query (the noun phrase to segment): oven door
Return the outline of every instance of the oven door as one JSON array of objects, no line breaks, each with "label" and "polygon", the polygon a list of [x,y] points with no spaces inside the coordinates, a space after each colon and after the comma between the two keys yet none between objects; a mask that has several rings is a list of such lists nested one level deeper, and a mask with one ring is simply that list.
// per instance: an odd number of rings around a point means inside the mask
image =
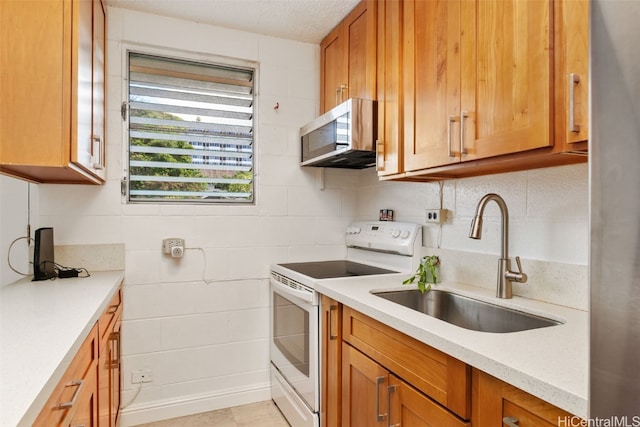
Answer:
[{"label": "oven door", "polygon": [[319,308],[317,304],[317,297],[312,289],[308,291],[293,289],[271,278],[271,339],[270,346],[272,363],[287,383],[314,413],[319,411]]}]

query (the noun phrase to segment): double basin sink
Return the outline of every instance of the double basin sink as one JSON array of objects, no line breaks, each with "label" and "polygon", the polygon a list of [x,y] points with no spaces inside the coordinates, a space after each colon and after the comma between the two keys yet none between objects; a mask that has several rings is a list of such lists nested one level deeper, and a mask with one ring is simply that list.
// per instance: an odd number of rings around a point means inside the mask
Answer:
[{"label": "double basin sink", "polygon": [[372,292],[372,294],[460,327],[481,332],[504,333],[522,331],[558,325],[562,322],[504,307],[445,291],[433,290],[423,293],[416,289],[405,290]]}]

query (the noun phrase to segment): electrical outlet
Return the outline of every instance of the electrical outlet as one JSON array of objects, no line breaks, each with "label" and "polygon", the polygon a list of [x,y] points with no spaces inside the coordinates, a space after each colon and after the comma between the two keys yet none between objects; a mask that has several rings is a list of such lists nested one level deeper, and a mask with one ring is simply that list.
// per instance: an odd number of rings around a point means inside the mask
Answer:
[{"label": "electrical outlet", "polygon": [[184,249],[185,243],[184,239],[178,238],[168,238],[163,240],[162,245],[163,249],[163,253],[172,256],[170,257],[178,258],[184,256]]},{"label": "electrical outlet", "polygon": [[446,222],[447,218],[447,213],[448,213],[447,209],[426,209],[426,223],[438,223],[440,224]]},{"label": "electrical outlet", "polygon": [[131,382],[132,384],[145,383],[152,382],[153,380],[153,375],[151,370],[139,370],[135,371],[131,371]]}]

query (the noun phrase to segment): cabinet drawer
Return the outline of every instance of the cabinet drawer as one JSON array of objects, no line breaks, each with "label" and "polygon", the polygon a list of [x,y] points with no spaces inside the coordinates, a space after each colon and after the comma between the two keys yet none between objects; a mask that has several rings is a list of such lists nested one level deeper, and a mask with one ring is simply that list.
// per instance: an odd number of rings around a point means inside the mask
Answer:
[{"label": "cabinet drawer", "polygon": [[36,420],[33,426],[52,427],[64,425],[65,420],[70,420],[74,415],[76,411],[76,402],[79,402],[78,397],[85,393],[87,388],[95,387],[98,337],[97,328],[94,326],[89,335],[80,348]]},{"label": "cabinet drawer", "polygon": [[549,427],[561,425],[585,425],[581,419],[557,407],[496,378],[476,369],[473,369],[473,426],[478,427],[498,425],[516,425],[522,427]]},{"label": "cabinet drawer", "polygon": [[343,340],[355,347],[416,388],[464,419],[470,419],[471,411],[471,368],[466,364],[398,331],[345,306],[343,310]]},{"label": "cabinet drawer", "polygon": [[98,331],[100,339],[100,348],[103,348],[104,342],[108,337],[108,333],[112,328],[112,323],[116,316],[116,314],[120,308],[122,302],[121,295],[122,290],[120,287],[109,303],[105,311],[101,316],[98,321]]}]

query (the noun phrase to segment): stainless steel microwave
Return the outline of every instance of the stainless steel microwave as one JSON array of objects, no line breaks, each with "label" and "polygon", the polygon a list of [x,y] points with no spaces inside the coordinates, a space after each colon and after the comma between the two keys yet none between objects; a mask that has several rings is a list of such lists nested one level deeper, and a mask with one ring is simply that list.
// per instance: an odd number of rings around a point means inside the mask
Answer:
[{"label": "stainless steel microwave", "polygon": [[300,129],[301,141],[301,165],[306,166],[359,169],[375,166],[376,162],[375,142],[377,133],[377,105],[375,101],[355,98],[351,98],[317,118]]}]

